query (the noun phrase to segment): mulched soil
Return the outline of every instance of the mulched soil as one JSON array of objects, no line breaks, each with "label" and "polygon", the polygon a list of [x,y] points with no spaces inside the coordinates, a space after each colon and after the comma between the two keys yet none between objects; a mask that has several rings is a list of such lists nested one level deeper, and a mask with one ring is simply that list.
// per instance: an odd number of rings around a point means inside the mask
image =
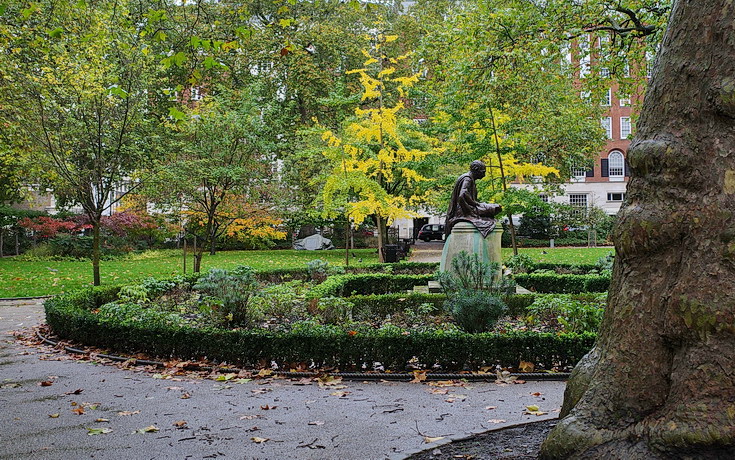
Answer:
[{"label": "mulched soil", "polygon": [[557,423],[559,419],[554,419],[491,431],[465,440],[453,442],[435,449],[422,452],[409,457],[413,460],[460,459],[484,460],[499,459],[507,460],[514,459],[537,459],[541,444],[549,432]]}]

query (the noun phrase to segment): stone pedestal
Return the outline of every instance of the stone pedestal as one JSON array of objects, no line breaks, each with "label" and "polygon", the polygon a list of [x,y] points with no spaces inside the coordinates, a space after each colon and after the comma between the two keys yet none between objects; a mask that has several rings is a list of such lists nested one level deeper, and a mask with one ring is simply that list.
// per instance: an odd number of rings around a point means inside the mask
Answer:
[{"label": "stone pedestal", "polygon": [[[463,250],[470,254],[477,253],[482,261],[490,263],[495,262],[502,266],[501,245],[501,237],[503,232],[502,225],[498,224],[492,232],[484,239],[480,232],[471,224],[467,222],[459,222],[452,229],[451,233],[446,239],[443,250],[440,265],[440,271],[447,271],[451,269],[451,260]],[[501,271],[500,270],[497,276],[500,277]]]}]

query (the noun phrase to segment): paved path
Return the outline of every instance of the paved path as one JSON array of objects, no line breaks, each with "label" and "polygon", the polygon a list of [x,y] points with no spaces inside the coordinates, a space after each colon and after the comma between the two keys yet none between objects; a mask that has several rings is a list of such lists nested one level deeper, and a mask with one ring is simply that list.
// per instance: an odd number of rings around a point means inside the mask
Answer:
[{"label": "paved path", "polygon": [[438,241],[424,242],[418,239],[412,247],[409,259],[410,262],[440,262],[444,243],[443,241]]},{"label": "paved path", "polygon": [[[438,446],[449,438],[523,422],[555,417],[562,400],[564,382],[530,382],[520,385],[501,386],[493,383],[472,383],[462,387],[438,387],[425,384],[345,382],[346,389],[321,388],[314,384],[305,386],[283,379],[227,385],[211,380],[157,380],[149,373],[67,359],[67,355],[48,350],[26,347],[8,332],[39,323],[44,316],[39,302],[0,302],[0,459],[183,459],[224,458],[247,459],[371,459],[402,458],[415,451]],[[532,403],[551,413],[543,416],[524,415],[525,406]],[[88,428],[105,428],[113,430],[107,434],[88,435]],[[157,432],[135,433],[152,425],[158,428]],[[426,444],[423,435],[445,439]],[[252,440],[257,437],[269,439],[259,444]],[[73,412],[81,406],[85,409],[82,415]],[[179,421],[187,421],[183,427],[173,426]],[[40,386],[40,382],[51,382],[50,386]],[[133,415],[118,415],[125,410]]]}]

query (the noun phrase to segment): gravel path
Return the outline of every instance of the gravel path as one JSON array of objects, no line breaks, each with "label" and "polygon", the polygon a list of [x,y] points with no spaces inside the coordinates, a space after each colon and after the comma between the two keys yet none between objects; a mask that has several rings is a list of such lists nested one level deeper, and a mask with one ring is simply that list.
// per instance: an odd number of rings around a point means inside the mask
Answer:
[{"label": "gravel path", "polygon": [[[399,382],[343,382],[345,388],[302,385],[287,379],[255,380],[244,384],[191,379],[156,379],[153,373],[78,360],[52,349],[26,346],[10,333],[42,322],[43,312],[40,302],[0,301],[0,448],[0,459],[182,459],[186,458],[289,459],[370,459],[403,458],[420,450],[436,448],[454,438],[522,422],[555,417],[562,400],[564,382],[536,382],[504,386],[491,383],[470,383],[446,387]],[[550,414],[538,416],[524,414],[526,406],[534,403]]]}]

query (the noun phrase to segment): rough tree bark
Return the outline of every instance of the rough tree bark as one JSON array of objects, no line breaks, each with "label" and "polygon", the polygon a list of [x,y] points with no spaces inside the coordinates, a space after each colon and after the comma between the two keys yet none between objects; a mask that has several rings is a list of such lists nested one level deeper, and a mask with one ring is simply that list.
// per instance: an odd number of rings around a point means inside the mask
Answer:
[{"label": "rough tree bark", "polygon": [[577,366],[565,396],[564,417],[541,446],[543,459],[592,458],[659,459],[668,458],[735,458],[735,7],[731,0],[679,0],[674,6],[628,159],[632,171],[626,204],[621,211],[614,236],[617,255],[607,308],[595,350]]}]

